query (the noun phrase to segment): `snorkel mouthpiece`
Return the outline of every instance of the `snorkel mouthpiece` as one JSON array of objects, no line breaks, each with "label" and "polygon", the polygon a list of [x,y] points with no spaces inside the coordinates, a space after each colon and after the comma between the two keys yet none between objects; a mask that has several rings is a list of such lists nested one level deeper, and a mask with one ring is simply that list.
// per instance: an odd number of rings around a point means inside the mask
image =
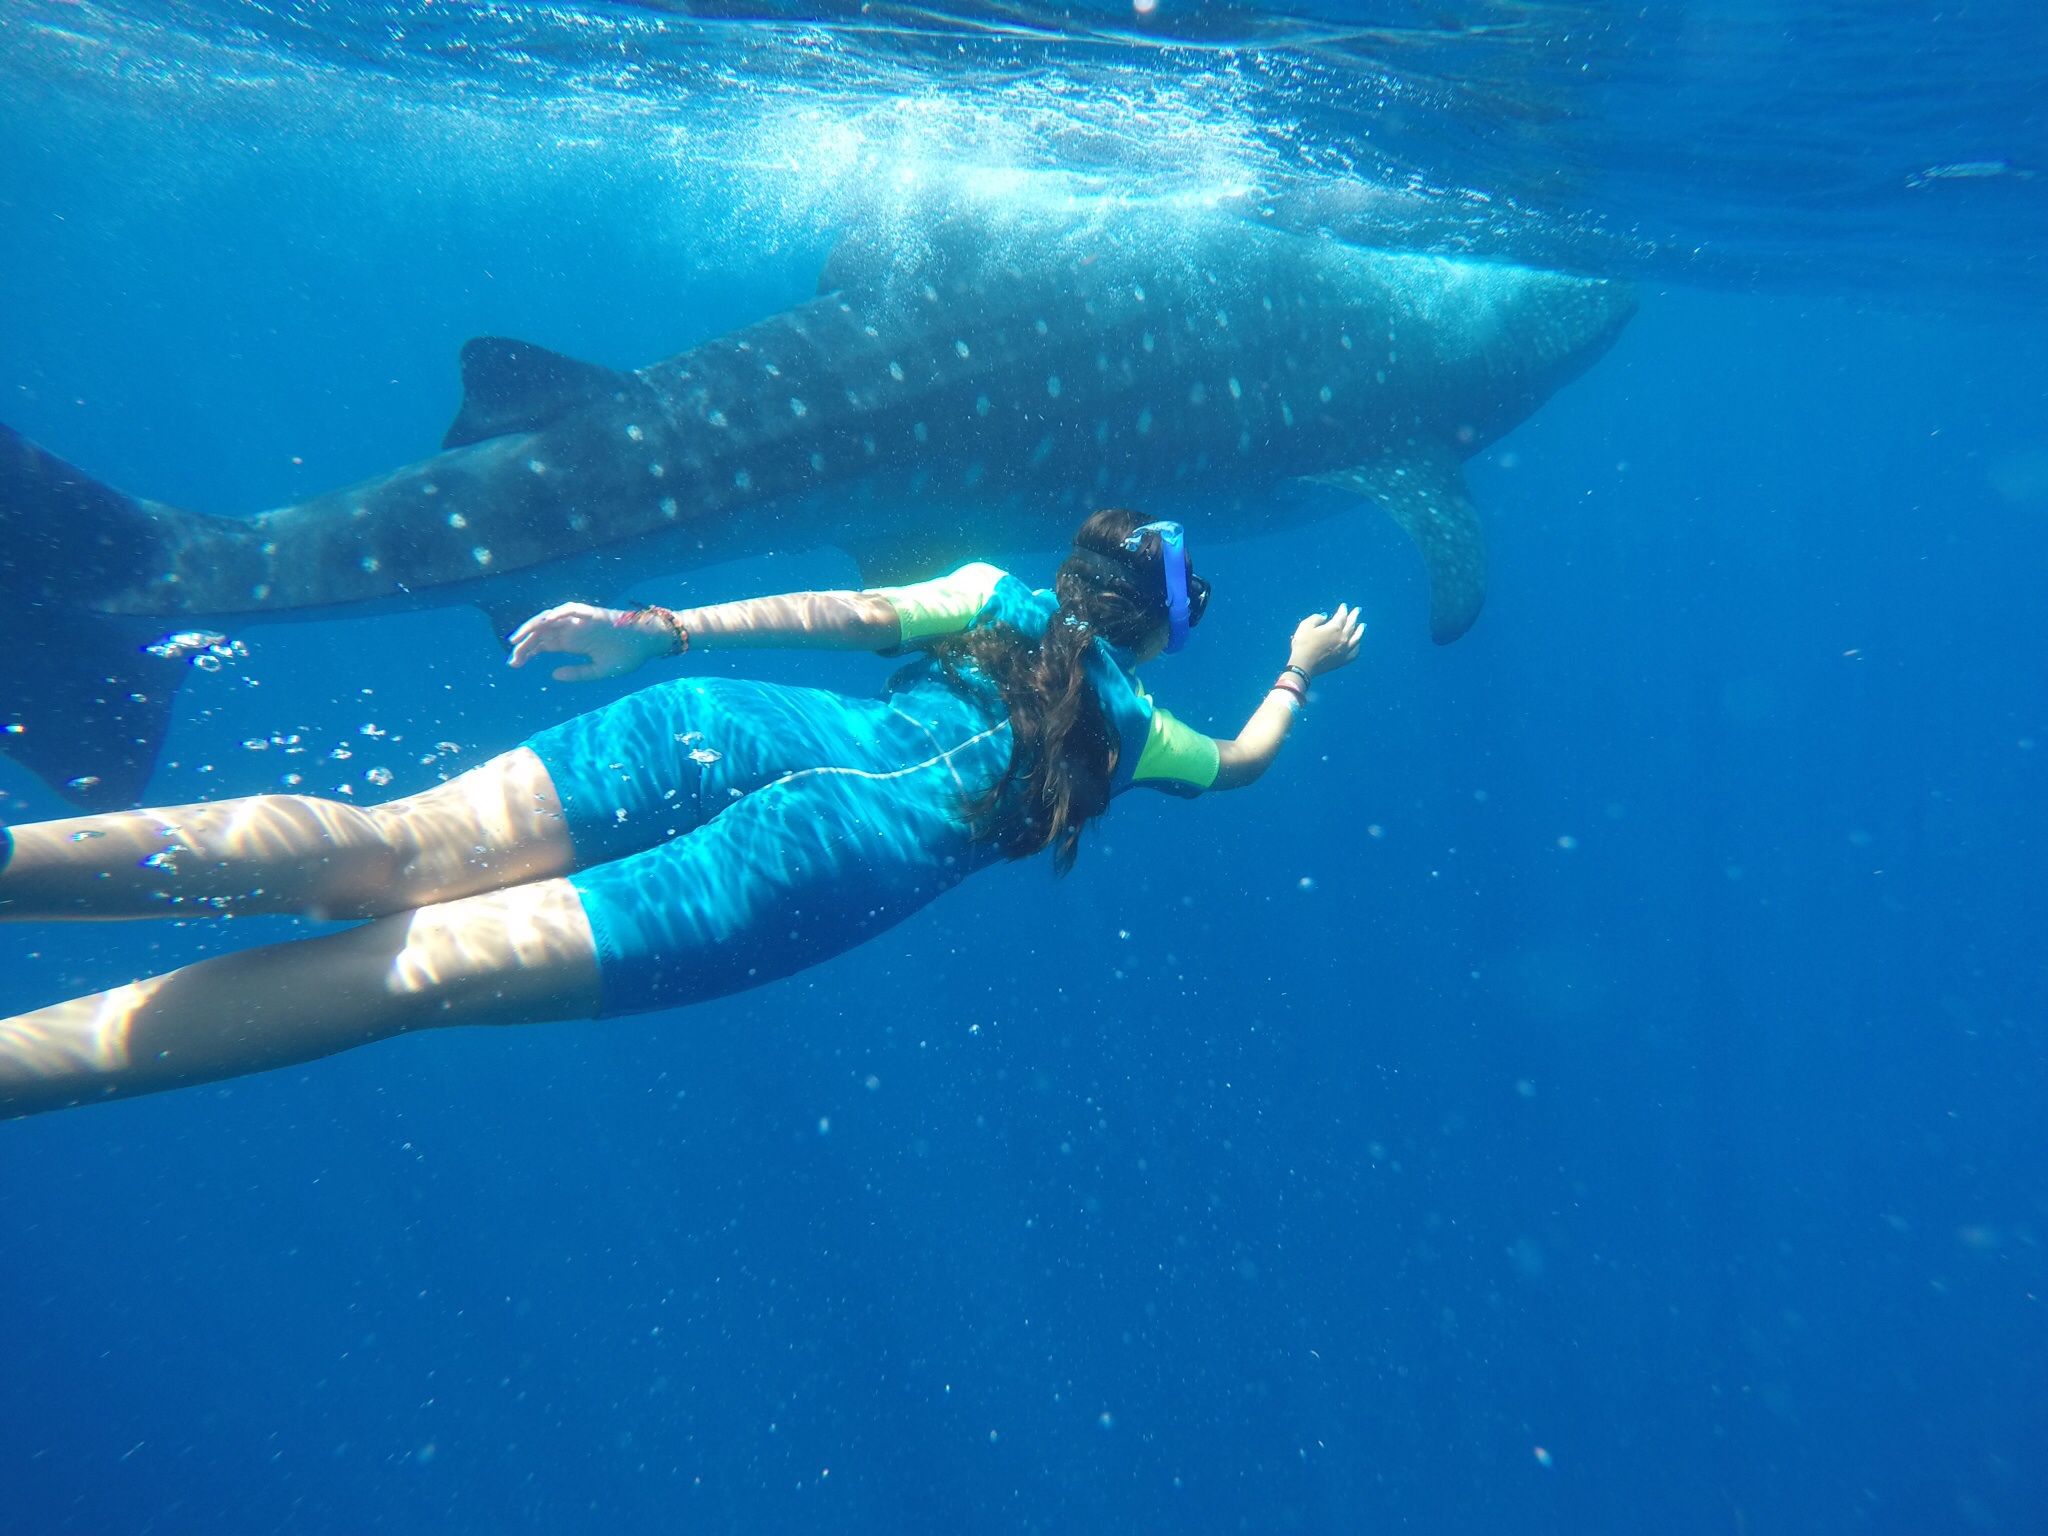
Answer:
[{"label": "snorkel mouthpiece", "polygon": [[1188,566],[1183,525],[1175,521],[1157,521],[1138,527],[1124,541],[1123,546],[1127,551],[1138,552],[1147,533],[1157,534],[1161,544],[1161,558],[1168,608],[1169,638],[1165,649],[1168,654],[1177,653],[1187,644],[1190,628],[1190,609],[1188,585]]}]

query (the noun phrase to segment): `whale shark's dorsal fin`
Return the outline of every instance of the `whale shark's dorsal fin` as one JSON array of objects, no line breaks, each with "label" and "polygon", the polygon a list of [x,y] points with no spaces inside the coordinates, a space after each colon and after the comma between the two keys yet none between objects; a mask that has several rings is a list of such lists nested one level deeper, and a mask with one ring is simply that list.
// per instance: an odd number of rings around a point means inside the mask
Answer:
[{"label": "whale shark's dorsal fin", "polygon": [[1487,558],[1483,533],[1451,447],[1419,440],[1407,452],[1379,463],[1309,477],[1378,503],[1409,535],[1420,550],[1429,573],[1432,639],[1445,645],[1463,635],[1477,617],[1485,597]]},{"label": "whale shark's dorsal fin", "polygon": [[537,430],[594,401],[641,387],[633,376],[513,339],[487,336],[471,338],[461,350],[464,402],[442,441],[445,449],[464,446],[499,435]]}]

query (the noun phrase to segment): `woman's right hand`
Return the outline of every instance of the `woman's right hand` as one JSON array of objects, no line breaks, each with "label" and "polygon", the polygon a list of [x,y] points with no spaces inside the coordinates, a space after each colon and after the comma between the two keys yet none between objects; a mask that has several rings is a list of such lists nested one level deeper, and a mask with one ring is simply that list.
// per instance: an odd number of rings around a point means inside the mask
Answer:
[{"label": "woman's right hand", "polygon": [[527,620],[510,637],[509,665],[521,668],[536,655],[564,653],[588,658],[584,663],[559,666],[551,673],[556,681],[580,681],[615,677],[630,673],[646,662],[674,650],[674,633],[642,611],[622,612],[585,603],[567,603],[544,611]]},{"label": "woman's right hand", "polygon": [[1293,635],[1289,663],[1300,668],[1312,677],[1333,671],[1347,664],[1357,656],[1364,629],[1364,622],[1356,608],[1341,603],[1332,615],[1312,614],[1298,625]]}]

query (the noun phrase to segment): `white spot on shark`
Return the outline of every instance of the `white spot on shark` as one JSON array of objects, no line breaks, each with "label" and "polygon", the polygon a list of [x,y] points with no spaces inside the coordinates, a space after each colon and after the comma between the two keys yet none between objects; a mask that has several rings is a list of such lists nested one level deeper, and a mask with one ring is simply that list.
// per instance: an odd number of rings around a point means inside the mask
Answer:
[{"label": "white spot on shark", "polygon": [[650,476],[658,479],[665,477],[666,469],[662,463],[652,462],[647,466]]},{"label": "white spot on shark", "polygon": [[357,519],[368,518],[370,509],[364,504],[356,504],[351,507],[351,517]]},{"label": "white spot on shark", "polygon": [[905,379],[905,373],[900,361],[892,360],[888,365],[888,372],[894,381],[901,382]]},{"label": "white spot on shark", "polygon": [[813,452],[809,457],[810,466],[815,473],[823,473],[826,467],[826,461],[824,455],[820,452]]},{"label": "white spot on shark", "polygon": [[1140,411],[1136,421],[1136,429],[1140,435],[1148,434],[1153,424],[1154,416],[1152,410],[1148,407]]},{"label": "white spot on shark", "polygon": [[913,433],[916,440],[921,444],[929,440],[929,429],[925,422],[920,421],[913,424]]},{"label": "white spot on shark", "polygon": [[733,480],[735,487],[743,491],[751,489],[753,482],[750,471],[742,469],[734,473]]},{"label": "white spot on shark", "polygon": [[1043,463],[1050,453],[1055,445],[1055,438],[1049,434],[1040,439],[1035,446],[1030,458],[1031,465],[1035,467]]},{"label": "white spot on shark", "polygon": [[877,455],[877,444],[872,434],[863,434],[861,440],[864,455],[871,458]]},{"label": "white spot on shark", "polygon": [[493,557],[491,550],[482,546],[478,546],[472,549],[472,557],[479,566],[487,567],[492,563]]},{"label": "white spot on shark", "polygon": [[664,497],[659,504],[660,510],[666,518],[673,520],[678,516],[679,508],[676,498],[672,497]]},{"label": "white spot on shark", "polygon": [[465,515],[459,511],[449,513],[447,520],[448,525],[451,529],[460,530],[468,527],[468,521]]},{"label": "white spot on shark", "polygon": [[977,397],[975,408],[978,416],[985,417],[990,413],[992,406],[990,399],[985,393]]},{"label": "white spot on shark", "polygon": [[1319,398],[1322,403],[1330,403],[1333,397],[1333,391],[1330,385],[1324,384],[1319,391]]},{"label": "white spot on shark", "polygon": [[527,460],[527,467],[530,472],[538,476],[545,473],[547,467],[543,461],[535,458]]},{"label": "white spot on shark", "polygon": [[1233,400],[1241,400],[1243,393],[1242,385],[1236,377],[1228,377],[1227,383],[1229,392]]},{"label": "white spot on shark", "polygon": [[708,413],[707,420],[713,427],[726,428],[729,424],[727,416],[721,409],[713,409]]},{"label": "white spot on shark", "polygon": [[1200,406],[1206,402],[1207,392],[1205,383],[1198,381],[1190,386],[1188,393],[1188,400],[1191,405]]},{"label": "white spot on shark", "polygon": [[1219,329],[1228,329],[1230,322],[1229,314],[1225,311],[1220,310],[1215,313],[1215,320]]},{"label": "white spot on shark", "polygon": [[970,464],[964,473],[962,479],[963,486],[970,489],[980,485],[985,473],[985,465],[977,461]]},{"label": "white spot on shark", "polygon": [[578,512],[571,515],[566,521],[571,531],[578,533],[586,532],[590,525],[590,520],[587,514]]},{"label": "white spot on shark", "polygon": [[971,355],[969,346],[964,340],[956,339],[954,346],[957,355],[962,359],[966,359]]},{"label": "white spot on shark", "polygon": [[1145,301],[1146,297],[1145,291],[1141,284],[1133,287],[1133,296],[1135,300],[1141,303]]},{"label": "white spot on shark", "polygon": [[422,489],[424,495],[431,497],[439,494],[440,488],[436,482],[427,482]]},{"label": "white spot on shark", "polygon": [[1149,354],[1155,350],[1156,340],[1154,333],[1148,330],[1142,334],[1141,345],[1144,351]]},{"label": "white spot on shark", "polygon": [[1339,340],[1340,346],[1345,350],[1350,350],[1354,347],[1352,340],[1347,333],[1340,333]]},{"label": "white spot on shark", "polygon": [[789,407],[793,416],[797,418],[801,418],[808,414],[808,406],[801,398],[792,397],[789,401]]},{"label": "white spot on shark", "polygon": [[380,568],[381,561],[374,555],[365,555],[359,562],[362,570],[367,573],[376,573]]},{"label": "white spot on shark", "polygon": [[1062,384],[1059,376],[1055,374],[1047,377],[1045,385],[1046,392],[1049,397],[1058,398],[1062,390]]},{"label": "white spot on shark", "polygon": [[1048,322],[1042,318],[1036,318],[1033,323],[1035,333],[1041,336],[1047,335],[1049,329]]},{"label": "white spot on shark", "polygon": [[628,424],[625,430],[626,437],[631,441],[637,443],[643,441],[645,437],[644,429],[637,424]]},{"label": "white spot on shark", "polygon": [[1291,428],[1294,424],[1295,418],[1290,404],[1284,400],[1280,404],[1281,414],[1284,425]]}]

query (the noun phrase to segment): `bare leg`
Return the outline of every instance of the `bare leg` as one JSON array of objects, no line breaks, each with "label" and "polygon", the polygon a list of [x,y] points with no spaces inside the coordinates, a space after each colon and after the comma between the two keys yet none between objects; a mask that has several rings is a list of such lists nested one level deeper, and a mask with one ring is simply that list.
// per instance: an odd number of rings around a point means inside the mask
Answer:
[{"label": "bare leg", "polygon": [[595,1015],[599,1000],[598,971],[590,929],[574,889],[564,880],[548,880],[398,914],[337,933],[222,956],[112,990],[0,1020],[0,1118],[229,1077],[317,1058],[414,1029],[458,1024],[534,1022]]},{"label": "bare leg", "polygon": [[15,851],[0,872],[0,920],[190,917],[224,913],[291,913],[333,918],[378,916],[565,873],[573,867],[569,839],[554,786],[538,756],[520,747],[426,792],[372,808],[310,797],[270,795],[194,805],[57,820],[12,828]]}]

